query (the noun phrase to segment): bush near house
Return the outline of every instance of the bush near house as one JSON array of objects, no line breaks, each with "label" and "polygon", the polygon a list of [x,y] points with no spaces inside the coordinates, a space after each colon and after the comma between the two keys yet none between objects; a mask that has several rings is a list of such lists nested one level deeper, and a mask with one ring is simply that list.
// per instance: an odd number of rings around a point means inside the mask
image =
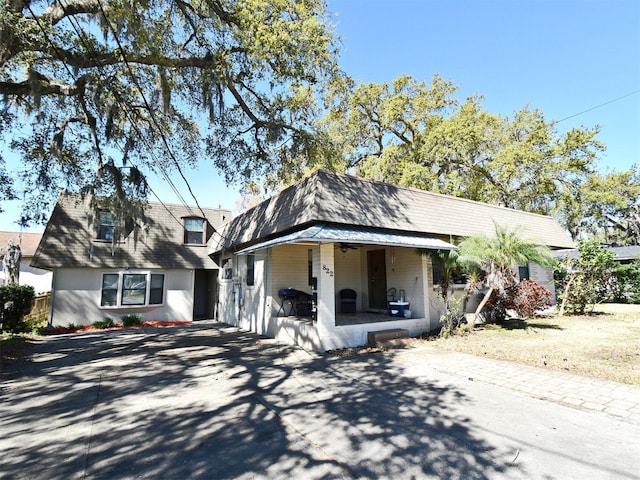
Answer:
[{"label": "bush near house", "polygon": [[10,284],[0,287],[0,319],[1,331],[12,333],[19,333],[27,331],[28,327],[26,322],[24,322],[24,317],[30,312],[34,302],[35,294],[34,290],[32,286],[13,284]]},{"label": "bush near house", "polygon": [[580,315],[592,310],[596,304],[609,301],[611,297],[611,285],[613,284],[614,272],[617,266],[614,253],[604,248],[596,240],[578,241],[579,255],[577,260],[567,259],[560,262],[556,266],[554,273],[557,295],[561,301],[559,310],[560,316],[566,313]]},{"label": "bush near house", "polygon": [[635,261],[634,263],[618,266],[613,273],[611,284],[611,301],[615,303],[619,303],[640,304],[640,261]]},{"label": "bush near house", "polygon": [[113,319],[107,317],[102,320],[94,322],[92,326],[99,329],[105,329],[114,327],[114,323]]},{"label": "bush near house", "polygon": [[141,325],[142,321],[142,319],[141,315],[137,314],[127,314],[122,317],[122,324],[124,327],[135,326]]},{"label": "bush near house", "polygon": [[536,314],[552,305],[552,295],[551,291],[542,285],[535,281],[530,279],[524,279],[509,290],[507,294],[506,308],[513,310],[522,318],[533,318]]}]

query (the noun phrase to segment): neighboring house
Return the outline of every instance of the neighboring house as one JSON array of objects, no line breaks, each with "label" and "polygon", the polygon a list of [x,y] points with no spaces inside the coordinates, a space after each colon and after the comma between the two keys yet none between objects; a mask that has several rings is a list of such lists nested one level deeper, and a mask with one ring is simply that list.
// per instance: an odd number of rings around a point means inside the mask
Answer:
[{"label": "neighboring house", "polygon": [[132,232],[117,242],[113,241],[115,225],[109,210],[99,210],[96,223],[91,221],[94,216],[87,199],[75,194],[62,194],[52,214],[32,262],[33,267],[53,270],[52,300],[49,323],[55,326],[86,325],[108,317],[118,320],[124,314],[140,314],[144,320],[188,321],[200,318],[213,318],[217,299],[217,266],[207,254],[207,242],[214,233],[214,228],[231,218],[231,211],[221,209],[204,209],[149,202],[138,222],[142,226],[136,239]]},{"label": "neighboring house", "polygon": [[[606,249],[614,253],[616,257],[615,260],[621,264],[629,264],[640,259],[640,246],[602,246]],[[559,259],[567,259],[577,260],[579,257],[579,249],[567,249],[565,250],[559,250],[553,253]]]},{"label": "neighboring house", "polygon": [[[52,277],[52,273],[47,270],[32,267],[30,264],[32,258],[43,235],[39,233],[0,232],[0,260],[4,258],[9,241],[13,241],[15,245],[20,247],[22,257],[20,267],[19,284],[32,286],[36,294],[45,293],[51,291]],[[3,269],[0,269],[0,285],[4,285],[5,281]]]},{"label": "neighboring house", "polygon": [[[232,220],[224,226],[210,244],[210,252],[220,265],[220,321],[319,351],[366,344],[368,332],[397,328],[406,329],[412,335],[437,329],[443,308],[434,279],[437,274],[428,255],[418,255],[418,249],[452,249],[458,239],[481,232],[491,235],[495,232],[495,223],[508,227],[522,226],[524,234],[554,249],[574,247],[573,241],[553,218],[320,170]],[[552,272],[535,265],[523,266],[520,272],[553,289]]]}]

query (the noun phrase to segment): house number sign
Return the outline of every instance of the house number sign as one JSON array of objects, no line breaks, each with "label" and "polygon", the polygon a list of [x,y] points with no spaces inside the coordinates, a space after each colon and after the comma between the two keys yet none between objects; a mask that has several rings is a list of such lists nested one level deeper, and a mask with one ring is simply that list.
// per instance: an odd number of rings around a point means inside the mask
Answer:
[{"label": "house number sign", "polygon": [[333,277],[334,276],[334,272],[330,268],[325,265],[323,265],[323,271],[331,277]]}]

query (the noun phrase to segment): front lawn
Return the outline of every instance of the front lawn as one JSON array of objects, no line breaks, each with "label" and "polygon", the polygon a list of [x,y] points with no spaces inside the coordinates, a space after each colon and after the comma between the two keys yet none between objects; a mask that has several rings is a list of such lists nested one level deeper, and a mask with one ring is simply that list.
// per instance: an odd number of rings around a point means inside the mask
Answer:
[{"label": "front lawn", "polygon": [[448,339],[440,338],[430,341],[430,345],[446,349],[541,367],[568,371],[577,374],[631,384],[640,385],[640,305],[607,304],[596,307],[594,314],[587,316],[554,316],[529,320],[511,320],[499,325],[485,325],[464,336],[455,336]]}]

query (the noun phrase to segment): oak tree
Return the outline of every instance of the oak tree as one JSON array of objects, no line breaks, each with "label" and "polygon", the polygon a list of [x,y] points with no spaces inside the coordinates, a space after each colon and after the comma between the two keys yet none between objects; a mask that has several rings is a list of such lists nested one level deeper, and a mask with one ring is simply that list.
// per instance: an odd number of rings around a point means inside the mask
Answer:
[{"label": "oak tree", "polygon": [[203,158],[213,162],[230,182],[257,177],[278,169],[282,158],[304,156],[312,140],[311,122],[319,92],[337,74],[336,43],[323,1],[311,0],[2,0],[0,7],[0,94],[2,98],[0,133],[21,160],[22,168],[16,173],[0,169],[0,188],[9,195],[11,174],[26,184],[26,220],[44,221],[51,200],[60,188],[91,193],[104,193],[123,200],[146,197],[145,173],[156,172],[170,179]]}]

